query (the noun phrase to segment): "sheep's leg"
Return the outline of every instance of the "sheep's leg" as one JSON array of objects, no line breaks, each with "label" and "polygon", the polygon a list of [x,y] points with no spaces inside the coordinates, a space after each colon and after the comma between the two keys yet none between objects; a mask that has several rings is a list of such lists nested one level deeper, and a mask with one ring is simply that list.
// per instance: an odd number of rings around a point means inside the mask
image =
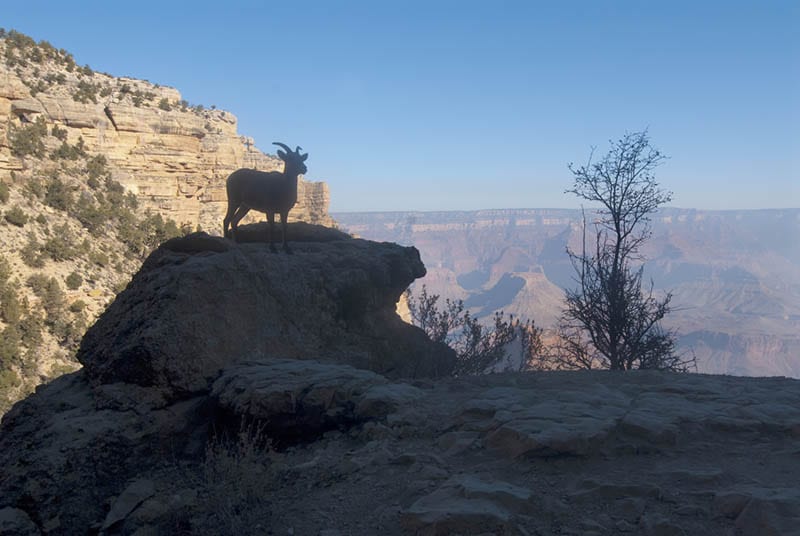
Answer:
[{"label": "sheep's leg", "polygon": [[274,244],[274,226],[275,212],[268,212],[267,217],[269,224],[269,237],[270,249],[273,253],[277,253],[277,250]]},{"label": "sheep's leg", "polygon": [[227,238],[229,235],[229,226],[236,211],[237,207],[235,203],[229,198],[228,203],[227,211],[223,221],[223,236]]},{"label": "sheep's leg", "polygon": [[236,241],[236,235],[238,227],[238,223],[243,219],[245,215],[249,212],[250,208],[245,206],[239,206],[234,213],[231,218],[231,237]]},{"label": "sheep's leg", "polygon": [[287,224],[288,212],[282,212],[281,215],[282,232],[283,244],[283,248],[286,253],[291,254],[293,253],[287,242]]}]

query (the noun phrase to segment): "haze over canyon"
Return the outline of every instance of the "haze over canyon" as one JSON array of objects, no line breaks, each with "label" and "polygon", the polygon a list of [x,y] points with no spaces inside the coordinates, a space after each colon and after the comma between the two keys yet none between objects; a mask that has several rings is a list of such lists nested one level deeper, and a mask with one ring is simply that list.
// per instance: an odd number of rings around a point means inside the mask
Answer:
[{"label": "haze over canyon", "polygon": [[[800,228],[800,209],[716,211],[668,208],[660,211],[653,222],[653,236],[644,248],[646,278],[651,278],[657,291],[673,293],[673,311],[665,320],[665,327],[678,330],[680,348],[696,352],[699,372],[756,376],[782,375],[800,378]],[[418,247],[429,274],[416,283],[445,298],[461,299],[481,318],[500,310],[534,320],[542,327],[553,327],[563,306],[564,288],[574,284],[574,271],[565,252],[567,245],[577,251],[581,246],[581,211],[565,209],[510,209],[456,212],[393,212],[333,213],[342,228],[368,239],[397,242]]]}]

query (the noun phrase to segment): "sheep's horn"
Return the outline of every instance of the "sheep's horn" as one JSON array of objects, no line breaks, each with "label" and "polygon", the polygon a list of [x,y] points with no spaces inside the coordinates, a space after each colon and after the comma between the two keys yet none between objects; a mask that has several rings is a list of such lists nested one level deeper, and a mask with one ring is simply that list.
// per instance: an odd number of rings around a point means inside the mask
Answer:
[{"label": "sheep's horn", "polygon": [[282,147],[288,153],[292,153],[292,151],[289,147],[282,143],[278,142],[273,142],[273,144]]}]

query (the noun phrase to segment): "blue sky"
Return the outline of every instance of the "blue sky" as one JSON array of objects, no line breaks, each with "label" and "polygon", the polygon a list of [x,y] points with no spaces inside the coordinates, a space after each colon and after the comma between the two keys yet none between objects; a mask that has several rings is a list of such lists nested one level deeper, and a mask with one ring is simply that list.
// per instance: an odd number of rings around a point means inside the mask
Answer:
[{"label": "blue sky", "polygon": [[239,117],[239,133],[254,137],[259,148],[271,153],[273,140],[302,146],[309,154],[307,179],[330,183],[333,211],[398,210],[457,210],[524,207],[576,207],[579,200],[563,191],[571,185],[568,162],[584,162],[593,145],[601,152],[625,132],[648,128],[653,144],[671,157],[656,173],[661,184],[674,192],[673,206],[715,209],[800,207],[800,1],[523,1],[215,2],[67,2],[3,2],[0,24],[72,52],[77,62],[117,76],[133,76],[178,88],[189,102],[227,109]]}]

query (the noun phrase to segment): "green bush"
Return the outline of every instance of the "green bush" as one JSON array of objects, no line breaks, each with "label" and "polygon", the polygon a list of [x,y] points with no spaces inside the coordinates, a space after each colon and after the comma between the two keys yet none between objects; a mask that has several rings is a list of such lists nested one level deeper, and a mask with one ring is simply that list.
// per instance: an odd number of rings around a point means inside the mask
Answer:
[{"label": "green bush", "polygon": [[15,363],[20,363],[22,355],[21,342],[21,334],[16,325],[7,325],[0,335],[0,363],[4,364]]},{"label": "green bush", "polygon": [[107,160],[103,154],[92,156],[87,162],[86,171],[90,178],[98,179],[108,175]]},{"label": "green bush", "polygon": [[57,178],[52,178],[47,186],[44,198],[45,204],[62,211],[69,211],[73,203],[72,193],[67,185]]},{"label": "green bush", "polygon": [[96,236],[104,229],[104,225],[108,217],[108,213],[102,210],[100,206],[92,201],[88,194],[84,194],[77,201],[73,214],[90,233]]},{"label": "green bush", "polygon": [[170,111],[173,109],[172,108],[167,98],[162,98],[159,102],[158,107],[162,110],[166,111]]},{"label": "green bush", "polygon": [[66,129],[61,129],[58,125],[54,125],[51,130],[51,135],[63,142],[66,142],[68,133]]},{"label": "green bush", "polygon": [[63,345],[72,350],[76,350],[78,344],[85,333],[87,325],[85,314],[81,313],[75,313],[75,317],[71,322],[63,317],[59,317],[51,327],[51,332],[59,341]]},{"label": "green bush", "polygon": [[71,303],[69,307],[70,312],[75,313],[79,313],[85,310],[85,309],[87,305],[83,300],[78,299]]},{"label": "green bush", "polygon": [[0,203],[7,203],[10,197],[10,190],[9,186],[5,183],[0,182]]},{"label": "green bush", "polygon": [[100,87],[84,80],[79,80],[76,91],[72,96],[76,102],[85,103],[91,102],[93,103],[97,103],[97,93]]},{"label": "green bush", "polygon": [[32,290],[37,297],[42,297],[49,281],[48,277],[41,273],[35,273],[30,275],[26,281],[26,285]]},{"label": "green bush", "polygon": [[41,213],[37,215],[35,219],[36,222],[42,225],[46,225],[47,223],[47,218]]},{"label": "green bush", "polygon": [[9,130],[8,137],[12,154],[16,156],[29,156],[43,157],[45,153],[44,139],[47,134],[47,127],[45,119],[40,116],[32,123],[21,127],[13,127]]},{"label": "green bush", "polygon": [[30,200],[43,198],[46,192],[46,188],[43,180],[39,177],[33,177],[27,180],[23,186],[23,195]]},{"label": "green bush", "polygon": [[104,253],[100,251],[91,251],[88,255],[89,261],[101,267],[107,267],[110,262],[109,256]]},{"label": "green bush", "polygon": [[[6,368],[4,369],[0,369],[0,395],[5,394],[5,392],[16,387],[20,384],[20,379],[17,373],[10,369]],[[1,349],[0,353],[2,353]]]},{"label": "green bush", "polygon": [[15,206],[5,212],[4,217],[7,222],[18,227],[23,227],[28,221],[28,216],[19,206]]},{"label": "green bush", "polygon": [[85,152],[76,146],[69,145],[67,142],[62,142],[59,148],[53,151],[50,157],[54,160],[70,160],[74,161],[85,156]]},{"label": "green bush", "polygon": [[23,318],[19,324],[23,344],[25,344],[29,349],[36,348],[42,344],[43,340],[42,333],[45,327],[43,318],[40,313],[32,311]]},{"label": "green bush", "polygon": [[66,307],[66,296],[58,281],[54,278],[50,276],[40,298],[42,306],[46,314],[45,324],[53,330],[59,327],[60,322],[64,321],[64,314]]},{"label": "green bush", "polygon": [[[51,73],[47,74],[44,78],[47,83],[52,85],[56,84],[58,85],[62,85],[66,83],[66,75],[60,72],[58,73]],[[52,135],[58,137],[54,132]]]},{"label": "green bush", "polygon": [[46,240],[42,247],[42,251],[53,260],[57,262],[74,259],[78,253],[72,239],[72,235],[67,225],[65,224],[57,228],[53,236]]},{"label": "green bush", "polygon": [[7,259],[2,255],[0,253],[0,288],[7,282],[11,275],[11,266]]},{"label": "green bush", "polygon": [[75,271],[73,271],[66,277],[65,281],[68,289],[75,290],[79,288],[83,282],[82,276]]},{"label": "green bush", "polygon": [[42,253],[42,247],[36,239],[34,235],[29,234],[27,244],[20,249],[20,255],[24,263],[31,268],[42,268],[45,264],[45,257]]},{"label": "green bush", "polygon": [[4,284],[0,289],[0,318],[8,324],[16,325],[20,320],[22,316],[22,305],[18,296],[17,289],[14,285]]}]

